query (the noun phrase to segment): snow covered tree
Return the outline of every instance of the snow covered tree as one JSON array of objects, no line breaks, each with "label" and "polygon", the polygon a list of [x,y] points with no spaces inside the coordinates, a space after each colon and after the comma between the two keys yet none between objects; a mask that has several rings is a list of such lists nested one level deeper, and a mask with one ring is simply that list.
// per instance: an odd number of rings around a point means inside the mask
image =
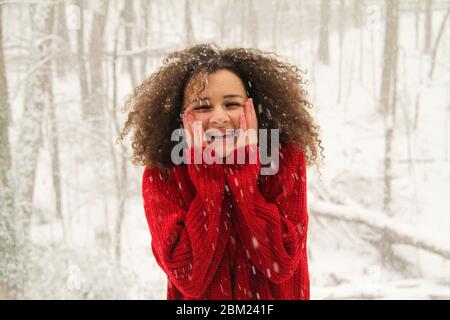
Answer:
[{"label": "snow covered tree", "polygon": [[15,272],[10,268],[17,265],[16,244],[16,234],[14,220],[15,205],[14,200],[12,180],[12,169],[9,133],[10,111],[8,97],[8,90],[3,47],[3,31],[2,6],[0,3],[0,299],[11,298],[14,296],[14,278],[12,276]]}]

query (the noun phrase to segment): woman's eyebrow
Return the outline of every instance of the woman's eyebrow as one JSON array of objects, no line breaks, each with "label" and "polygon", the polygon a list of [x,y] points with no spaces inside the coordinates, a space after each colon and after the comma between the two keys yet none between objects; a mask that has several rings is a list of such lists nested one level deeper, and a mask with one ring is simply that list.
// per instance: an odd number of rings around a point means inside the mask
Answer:
[{"label": "woman's eyebrow", "polygon": [[232,98],[236,97],[245,98],[241,95],[237,94],[233,94],[229,95],[224,95],[223,98]]},{"label": "woman's eyebrow", "polygon": [[[198,101],[200,102],[206,100],[210,100],[210,97],[203,97],[201,98],[196,98],[190,101],[188,104],[189,105],[193,103]],[[226,98],[232,98],[239,97],[244,99],[245,98],[241,95],[237,94],[228,94],[223,96],[224,100]]]}]

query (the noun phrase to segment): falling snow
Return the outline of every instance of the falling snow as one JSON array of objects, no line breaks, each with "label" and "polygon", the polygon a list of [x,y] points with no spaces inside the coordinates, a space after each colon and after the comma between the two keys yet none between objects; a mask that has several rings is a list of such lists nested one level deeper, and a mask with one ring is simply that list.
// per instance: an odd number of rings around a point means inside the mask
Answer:
[{"label": "falling snow", "polygon": [[[205,19],[212,11],[206,7],[196,11],[196,18],[191,20],[195,42],[213,38],[225,46],[250,46],[253,39],[260,49],[276,49],[282,56],[307,71],[309,99],[316,107],[310,113],[320,126],[325,156],[320,178],[315,168],[308,166],[308,198],[309,222],[308,245],[300,248],[308,255],[313,299],[330,298],[450,298],[448,258],[414,247],[424,243],[440,250],[447,248],[450,204],[448,196],[450,173],[448,164],[449,136],[449,88],[445,57],[449,56],[448,20],[443,30],[436,57],[425,51],[425,7],[416,21],[415,3],[401,2],[397,88],[395,94],[396,118],[387,117],[379,110],[384,38],[384,3],[370,1],[362,7],[365,17],[359,26],[345,24],[343,46],[339,47],[338,10],[330,17],[329,40],[330,62],[324,65],[317,58],[318,34],[300,31],[320,28],[319,22],[306,20],[304,15],[320,17],[317,3],[301,8],[289,3],[281,21],[276,43],[264,36],[273,31],[270,21],[258,20],[258,39],[251,38],[253,33],[244,31],[231,15],[226,21],[230,26],[221,38],[216,19]],[[143,167],[135,168],[128,162],[131,148],[125,153],[111,143],[117,124],[123,124],[126,115],[114,110],[133,89],[126,59],[131,59],[136,72],[134,81],[139,82],[158,68],[165,53],[179,47],[187,32],[184,26],[184,3],[156,4],[149,27],[154,46],[141,44],[138,32],[130,50],[126,49],[124,37],[118,39],[118,66],[116,79],[111,79],[115,28],[122,34],[119,7],[110,6],[107,17],[100,64],[108,78],[103,80],[101,91],[109,133],[99,131],[90,132],[83,115],[79,68],[72,68],[74,59],[66,61],[62,74],[54,54],[43,56],[35,55],[35,43],[51,37],[35,37],[27,19],[30,4],[12,2],[2,8],[2,19],[9,28],[4,29],[3,45],[11,118],[9,129],[14,169],[20,169],[23,161],[36,169],[33,196],[32,244],[47,249],[43,252],[36,250],[32,259],[29,288],[24,298],[98,298],[165,299],[167,277],[151,255],[149,234],[143,213],[140,180]],[[392,187],[392,224],[386,226],[413,239],[406,249],[393,243],[394,253],[405,258],[412,267],[413,275],[384,266],[379,257],[377,240],[368,228],[360,228],[346,221],[355,216],[343,213],[364,212],[356,218],[373,226],[383,220],[385,127],[394,129],[394,139],[391,152],[394,183]],[[30,132],[42,132],[39,157],[29,155],[30,144],[21,142],[21,132],[28,128],[25,119],[37,116],[26,107],[35,107],[45,102],[48,113]],[[285,106],[268,96],[259,94],[257,108],[262,127],[278,121],[280,116],[287,120],[296,120]],[[53,69],[49,83],[53,83],[55,119],[51,118],[47,95],[36,89],[30,93],[22,81],[29,78],[33,89],[43,60],[48,57],[52,62]],[[433,1],[431,43],[437,43],[440,26],[447,9],[443,3]],[[53,120],[58,124],[59,165],[57,176],[53,172],[52,138],[49,129]],[[73,291],[67,285],[68,261],[80,270],[81,288]],[[176,190],[176,185],[158,195],[145,195],[160,201],[166,196],[181,208],[189,208],[189,204],[169,190]],[[96,13],[104,12],[100,1],[94,1],[82,9],[88,23]],[[278,1],[265,1],[255,8],[257,17],[273,11]],[[160,99],[161,112],[179,114],[174,99]],[[116,238],[122,240],[121,264],[102,252],[113,252]],[[162,212],[155,215],[158,224],[165,224],[172,217],[185,217],[182,213]],[[54,177],[61,175],[61,212],[57,212]],[[193,270],[192,263],[174,271],[176,279],[186,278],[186,269]],[[289,179],[306,183],[306,178],[295,172],[287,172]],[[286,75],[263,70],[264,75],[287,81]],[[145,30],[140,18],[130,24],[133,30]],[[280,272],[279,262],[259,276]],[[381,11],[378,28],[371,13],[374,8]],[[148,123],[160,119],[160,113],[149,115],[143,114]],[[121,180],[121,161],[127,161],[127,176]],[[165,245],[176,243],[180,235],[170,234]],[[305,225],[294,222],[300,236],[305,235]],[[18,174],[18,184],[30,183],[30,174],[21,179]],[[245,191],[234,178],[234,184],[242,198]],[[247,86],[258,91],[258,83],[253,78]],[[56,46],[63,57],[70,46]],[[183,68],[178,61],[172,59],[167,62],[173,67]],[[60,227],[59,213],[66,224],[65,235]],[[54,37],[61,44],[68,42],[62,34]],[[216,205],[213,199],[205,199],[208,209]],[[436,63],[434,76],[429,76],[433,58]],[[150,183],[165,179],[160,175],[149,178]],[[252,250],[261,246],[252,236]],[[116,225],[122,227],[122,235],[116,235]],[[350,5],[343,1],[348,14],[352,14]],[[160,156],[164,149],[158,146],[154,149]],[[32,19],[42,23],[44,17],[36,16]],[[92,140],[95,148],[91,151],[87,146]],[[86,74],[92,76],[88,60]],[[105,148],[105,159],[97,158]],[[225,230],[231,230],[232,226],[224,222]],[[237,245],[237,240],[231,236],[231,245]],[[47,269],[47,261],[52,261],[53,268]],[[143,93],[150,99],[150,91],[145,89]],[[165,249],[159,246],[154,248],[160,253]],[[182,184],[177,187],[188,195]],[[250,252],[245,248],[246,257],[250,260]],[[288,192],[285,186],[277,186],[284,192]],[[225,185],[226,193],[231,194],[229,186]],[[126,218],[119,222],[120,212]],[[115,93],[112,80],[117,80]],[[161,89],[170,93],[170,86]],[[257,275],[253,265],[250,273]],[[64,250],[57,248],[64,242]]]}]

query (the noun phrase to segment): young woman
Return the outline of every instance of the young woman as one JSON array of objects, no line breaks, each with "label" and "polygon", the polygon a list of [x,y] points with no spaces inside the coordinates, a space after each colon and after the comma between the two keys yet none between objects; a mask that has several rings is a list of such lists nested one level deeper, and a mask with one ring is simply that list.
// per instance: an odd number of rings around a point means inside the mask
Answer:
[{"label": "young woman", "polygon": [[[130,111],[120,138],[133,129],[133,162],[145,166],[142,184],[143,205],[151,236],[151,249],[158,264],[168,276],[167,299],[310,299],[310,290],[307,253],[308,218],[306,190],[306,166],[317,162],[317,148],[320,144],[319,129],[306,109],[312,106],[307,100],[300,71],[296,67],[281,61],[277,56],[254,49],[220,49],[212,44],[203,44],[171,53],[164,59],[163,66],[136,88],[125,104]],[[259,135],[244,135],[251,129],[279,130],[279,164],[275,174],[262,175],[261,154]],[[171,139],[173,132],[182,128],[187,145],[186,154],[191,161],[200,149],[201,163],[186,162],[174,164],[172,151],[178,142]],[[224,162],[206,162],[204,151],[211,146],[212,154]],[[246,163],[236,163],[240,151],[245,154]],[[203,133],[212,131],[219,134],[210,139]],[[268,144],[275,143],[268,132]],[[248,161],[252,154],[256,161]]]}]

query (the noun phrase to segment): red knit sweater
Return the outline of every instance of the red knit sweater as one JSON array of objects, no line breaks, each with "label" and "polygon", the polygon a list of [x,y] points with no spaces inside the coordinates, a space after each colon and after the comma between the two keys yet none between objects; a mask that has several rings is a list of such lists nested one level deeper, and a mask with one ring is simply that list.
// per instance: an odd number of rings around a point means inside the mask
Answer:
[{"label": "red knit sweater", "polygon": [[[151,235],[151,249],[158,264],[168,276],[167,300],[226,299],[310,299],[310,288],[307,255],[307,234],[308,220],[306,190],[306,165],[303,151],[295,144],[281,145],[278,174],[272,175],[259,175],[261,166],[258,148],[257,164],[184,164],[171,166],[167,178],[156,168],[146,168],[143,175],[142,190],[144,208]],[[245,149],[248,160],[248,145]]]}]

